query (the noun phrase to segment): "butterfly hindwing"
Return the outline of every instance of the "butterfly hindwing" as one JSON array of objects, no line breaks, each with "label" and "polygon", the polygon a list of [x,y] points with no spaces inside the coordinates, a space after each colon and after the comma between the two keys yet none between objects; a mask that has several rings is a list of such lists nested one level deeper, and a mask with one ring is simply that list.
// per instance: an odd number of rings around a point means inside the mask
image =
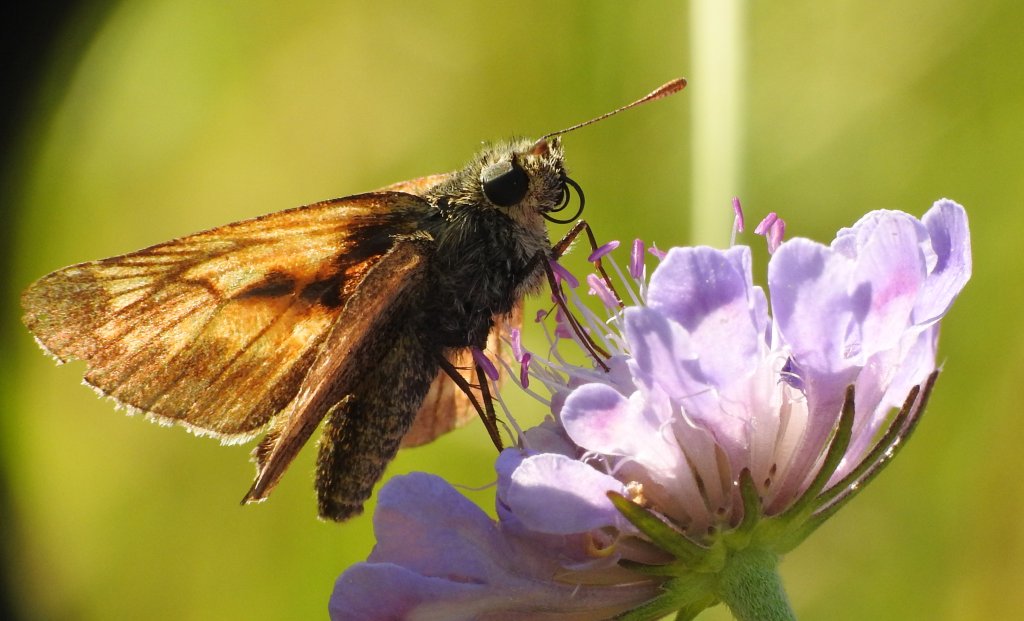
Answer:
[{"label": "butterfly hindwing", "polygon": [[[329,485],[345,480],[354,482],[350,487],[364,489],[366,496],[396,451],[438,366],[421,326],[409,317],[417,304],[428,291],[425,282],[431,242],[423,239],[401,238],[368,272],[359,289],[351,296],[323,342],[292,403],[282,412],[256,451],[257,477],[245,501],[263,500],[330,410],[335,413],[329,426],[339,427],[336,433],[326,430],[321,442],[338,456],[319,478],[326,477]],[[378,469],[372,477],[362,476],[371,463]],[[346,415],[356,420],[342,421]]]}]

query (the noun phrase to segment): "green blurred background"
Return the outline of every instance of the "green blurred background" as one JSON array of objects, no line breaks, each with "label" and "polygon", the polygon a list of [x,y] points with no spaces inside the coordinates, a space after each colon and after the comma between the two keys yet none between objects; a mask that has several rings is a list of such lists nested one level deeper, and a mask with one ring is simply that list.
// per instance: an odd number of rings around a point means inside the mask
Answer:
[{"label": "green blurred background", "polygon": [[[976,265],[974,279],[945,323],[941,349],[945,372],[916,438],[880,479],[783,562],[782,572],[797,614],[802,619],[1009,619],[1024,616],[1024,487],[1020,480],[1024,426],[1020,401],[1024,355],[1021,231],[1024,211],[1024,4],[1017,0],[874,0],[750,2],[744,9],[741,43],[704,35],[709,58],[719,45],[740,53],[745,65],[740,86],[720,107],[739,110],[738,181],[722,171],[728,188],[698,206],[690,204],[696,188],[724,185],[691,172],[715,144],[693,149],[694,132],[721,119],[693,114],[702,84],[713,84],[718,69],[694,63],[697,26],[685,2],[478,3],[224,2],[157,0],[82,5],[50,51],[5,175],[9,264],[4,297],[0,455],[7,495],[0,521],[13,614],[23,619],[234,619],[323,618],[334,578],[373,547],[368,516],[337,526],[316,521],[308,449],[263,506],[238,507],[253,474],[246,447],[230,447],[125,416],[78,384],[83,365],[57,369],[18,323],[17,295],[32,280],[69,263],[110,256],[223,223],[460,166],[484,139],[549,132],[626,102],[678,74],[691,79],[685,93],[566,137],[572,175],[586,189],[589,221],[603,238],[656,240],[661,247],[692,242],[727,244],[730,197],[740,195],[751,219],[776,210],[789,221],[789,233],[824,240],[871,208],[899,208],[918,215],[945,195],[964,203],[971,217]],[[428,446],[399,456],[389,474],[426,469],[473,488],[491,482],[493,453],[478,423]],[[694,209],[721,215],[718,233],[693,236]],[[542,415],[539,405],[506,391],[513,410],[528,419]],[[466,492],[488,508],[492,491]],[[720,608],[700,618],[728,619]]]}]

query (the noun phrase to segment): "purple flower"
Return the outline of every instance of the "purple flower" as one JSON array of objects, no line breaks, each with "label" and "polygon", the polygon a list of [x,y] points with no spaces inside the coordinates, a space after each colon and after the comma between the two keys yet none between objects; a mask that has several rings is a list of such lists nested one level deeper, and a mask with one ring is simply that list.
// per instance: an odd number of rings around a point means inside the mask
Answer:
[{"label": "purple flower", "polygon": [[[605,571],[592,573],[605,576],[607,584],[587,584],[576,580],[558,581],[558,575],[586,576],[586,565],[603,554],[587,534],[564,537],[548,537],[494,521],[442,479],[422,472],[394,478],[381,491],[373,521],[378,542],[367,562],[352,567],[339,577],[330,604],[331,619],[440,619],[456,621],[463,619],[554,619],[605,618],[656,595],[657,587],[604,560]],[[590,611],[588,616],[579,616],[578,610]]]},{"label": "purple flower", "polygon": [[[899,211],[875,211],[838,234],[830,246],[799,238],[776,244],[768,269],[769,296],[753,282],[749,247],[669,249],[646,284],[636,258],[644,247],[634,243],[628,278],[615,266],[630,305],[622,310],[601,279],[587,279],[608,314],[604,320],[581,306],[575,310],[593,338],[610,355],[607,371],[570,365],[557,356],[547,361],[516,348],[534,383],[548,387],[554,417],[523,434],[519,447],[505,450],[498,461],[497,523],[441,480],[421,473],[394,479],[382,491],[374,522],[379,542],[367,562],[352,567],[340,577],[330,604],[333,619],[552,619],[655,618],[678,611],[684,619],[723,601],[739,619],[761,618],[766,609],[791,618],[774,568],[780,556],[797,545],[872,479],[904,443],[922,413],[934,380],[938,323],[971,275],[970,243],[965,212],[957,203],[942,199],[919,220]],[[552,340],[575,338],[556,328]]]}]

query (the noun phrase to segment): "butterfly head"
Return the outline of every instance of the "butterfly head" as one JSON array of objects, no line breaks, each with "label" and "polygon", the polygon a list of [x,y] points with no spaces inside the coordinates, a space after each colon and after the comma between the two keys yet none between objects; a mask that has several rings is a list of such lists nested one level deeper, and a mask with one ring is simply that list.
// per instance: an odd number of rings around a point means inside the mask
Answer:
[{"label": "butterfly head", "polygon": [[[516,140],[508,144],[486,149],[480,154],[476,178],[481,196],[487,205],[504,211],[514,219],[535,219],[539,216],[556,223],[566,223],[575,220],[583,209],[583,194],[578,184],[569,178],[564,167],[564,153],[559,137],[536,140]],[[574,216],[568,218],[561,218],[554,215],[565,210],[571,201],[572,188],[580,195],[580,205]]]}]

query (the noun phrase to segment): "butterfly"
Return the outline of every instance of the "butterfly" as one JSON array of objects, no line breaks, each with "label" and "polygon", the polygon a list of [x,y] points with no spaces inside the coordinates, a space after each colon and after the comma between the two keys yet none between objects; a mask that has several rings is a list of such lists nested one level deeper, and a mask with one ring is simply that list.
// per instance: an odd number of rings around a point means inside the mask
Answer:
[{"label": "butterfly", "polygon": [[[324,201],[215,228],[116,257],[69,266],[42,277],[22,294],[25,323],[43,349],[61,363],[75,358],[86,361],[85,382],[130,411],[234,444],[264,434],[253,452],[258,474],[242,503],[265,500],[317,427],[321,427],[315,482],[320,517],[341,521],[358,514],[399,447],[423,444],[480,414],[496,447],[502,445],[483,367],[473,357],[473,348],[501,356],[501,343],[518,323],[522,298],[555,282],[550,265],[582,230],[595,237],[581,220],[559,244],[550,244],[546,221],[569,224],[583,211],[583,191],[566,173],[560,135],[629,108],[683,89],[686,80],[676,79],[627,106],[536,140],[519,139],[485,147],[463,169],[389,185],[376,191]],[[569,219],[557,216],[570,204],[573,190],[580,195],[579,211]]]}]

